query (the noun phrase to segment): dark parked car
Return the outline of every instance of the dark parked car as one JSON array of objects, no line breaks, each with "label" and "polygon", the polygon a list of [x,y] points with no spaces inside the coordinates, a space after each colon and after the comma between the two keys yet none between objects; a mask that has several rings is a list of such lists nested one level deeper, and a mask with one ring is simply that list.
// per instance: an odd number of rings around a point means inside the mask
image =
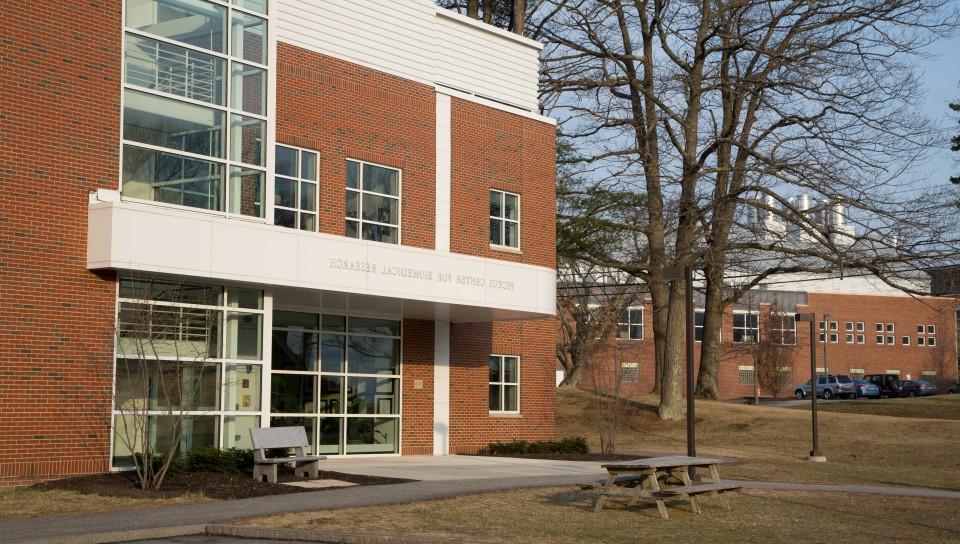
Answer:
[{"label": "dark parked car", "polygon": [[854,385],[857,397],[872,398],[880,398],[881,394],[879,388],[874,384],[864,380],[856,379],[854,381]]},{"label": "dark parked car", "polygon": [[901,396],[909,397],[926,396],[937,394],[937,389],[935,385],[923,380],[904,380],[901,385]]},{"label": "dark parked car", "polygon": [[863,377],[863,380],[878,386],[881,397],[897,397],[901,396],[901,383],[899,375],[895,374],[868,374]]},{"label": "dark parked car", "polygon": [[947,394],[960,394],[960,383],[955,383],[957,384],[953,384],[947,391]]}]

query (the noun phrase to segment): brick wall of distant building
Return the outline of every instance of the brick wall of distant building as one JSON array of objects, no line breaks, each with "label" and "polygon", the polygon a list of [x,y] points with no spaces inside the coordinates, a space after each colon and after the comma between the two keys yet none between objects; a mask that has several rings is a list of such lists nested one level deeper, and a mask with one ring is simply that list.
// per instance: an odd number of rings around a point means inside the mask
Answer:
[{"label": "brick wall of distant building", "polygon": [[[866,374],[899,370],[902,378],[923,379],[922,371],[935,371],[940,388],[957,381],[956,324],[956,300],[946,298],[828,294],[808,293],[808,304],[797,306],[797,312],[814,312],[819,320],[824,313],[830,313],[829,321],[837,321],[839,342],[827,344],[827,357],[830,373],[850,375],[853,369],[863,369]],[[639,382],[621,383],[622,391],[631,394],[647,394],[653,389],[655,372],[651,305],[648,301],[644,306],[644,340],[616,339],[612,333],[595,356],[597,371],[585,373],[581,381],[583,388],[611,387],[610,376],[618,363],[639,363]],[[727,399],[754,395],[754,385],[738,383],[739,366],[753,367],[752,354],[746,345],[733,343],[733,312],[728,309],[723,318],[721,337],[721,354],[719,375],[720,397]],[[797,344],[788,350],[793,366],[793,380],[780,394],[792,395],[794,384],[804,382],[810,378],[810,346],[808,325],[800,322],[797,327]],[[886,344],[887,332],[883,332],[884,344],[876,344],[876,323],[894,324],[894,345]],[[924,347],[917,344],[919,324],[935,326],[935,335],[924,334]],[[824,368],[824,351],[817,329],[816,346],[817,368]],[[864,344],[856,344],[856,322],[864,322]],[[854,323],[854,343],[846,343],[846,322]],[[759,305],[761,329],[770,306]],[[700,342],[695,345],[695,369],[699,370]],[[910,346],[903,345],[902,336],[910,336]],[[936,337],[936,346],[928,346],[930,336]],[[771,395],[770,391],[760,391],[763,396]]]},{"label": "brick wall of distant building", "polygon": [[436,101],[434,88],[287,44],[279,43],[277,58],[277,142],[319,151],[319,231],[344,236],[346,171],[346,158],[358,159],[400,169],[402,173],[401,188],[401,245],[433,249],[435,240],[436,148]]},{"label": "brick wall of distant building", "polygon": [[[555,129],[553,125],[455,98],[451,102],[453,179],[451,191],[452,207],[451,252],[512,261],[555,268],[555,213],[556,207],[555,184]],[[520,253],[491,249],[489,241],[489,189],[498,189],[520,195]]]},{"label": "brick wall of distant building", "polygon": [[[491,443],[516,439],[531,440],[549,440],[555,436],[555,322],[548,320],[467,324],[453,324],[451,328],[450,407],[450,453],[476,453]],[[489,411],[489,358],[491,354],[520,356],[519,414],[496,414]]]},{"label": "brick wall of distant building", "polygon": [[58,0],[37,0],[30,2],[0,2],[0,198],[0,417],[0,487],[69,475],[107,470],[112,382],[113,328],[115,282],[111,274],[96,274],[86,271],[86,232],[88,193],[99,188],[118,189],[121,65],[121,1],[65,2]]}]

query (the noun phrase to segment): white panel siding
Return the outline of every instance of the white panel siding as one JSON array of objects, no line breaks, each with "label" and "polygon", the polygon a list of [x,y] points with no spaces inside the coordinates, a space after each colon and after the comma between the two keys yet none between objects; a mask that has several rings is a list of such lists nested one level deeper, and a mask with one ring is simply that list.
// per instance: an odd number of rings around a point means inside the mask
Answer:
[{"label": "white panel siding", "polygon": [[452,18],[438,14],[436,18],[437,28],[437,68],[436,83],[533,111],[537,109],[538,102],[537,93],[539,62],[539,50],[525,43],[492,33],[481,25],[473,24],[460,17]]},{"label": "white panel siding", "polygon": [[421,83],[445,86],[529,111],[537,111],[537,89],[540,47],[537,43],[435,7],[434,0],[284,0],[277,3],[276,22],[278,41],[287,43]]},{"label": "white panel siding", "polygon": [[436,6],[429,0],[284,0],[278,3],[277,14],[278,40],[284,42],[423,83],[432,84],[434,69],[433,22]]}]

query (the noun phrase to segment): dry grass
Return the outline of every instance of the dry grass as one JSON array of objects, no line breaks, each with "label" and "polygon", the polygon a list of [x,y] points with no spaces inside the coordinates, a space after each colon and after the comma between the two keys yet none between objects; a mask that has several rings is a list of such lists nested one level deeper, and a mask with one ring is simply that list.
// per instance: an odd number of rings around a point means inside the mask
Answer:
[{"label": "dry grass", "polygon": [[[960,539],[960,519],[956,515],[960,501],[902,498],[865,495],[749,491],[739,495],[728,495],[733,507],[731,511],[723,510],[715,499],[707,498],[703,501],[704,515],[691,514],[686,504],[675,503],[669,506],[670,520],[661,520],[654,506],[643,504],[628,509],[621,503],[614,503],[599,513],[593,513],[594,494],[574,488],[566,487],[494,493],[392,506],[383,506],[293,514],[245,521],[253,525],[302,528],[325,532],[404,535],[460,541],[546,543],[625,542],[650,543],[699,542],[777,543],[812,542],[874,543],[879,542],[956,542]],[[809,537],[812,525],[816,527],[817,535]]]},{"label": "dry grass", "polygon": [[[854,402],[838,402],[826,404],[819,404],[818,410],[837,413],[851,413],[914,418],[960,420],[960,395],[941,395],[921,398],[897,398],[878,400],[859,399]],[[791,408],[809,410],[807,406]]]},{"label": "dry grass", "polygon": [[[855,414],[824,413],[819,417],[821,448],[829,460],[826,464],[812,463],[803,460],[810,450],[811,428],[809,412],[777,408],[747,406],[697,400],[697,453],[735,457],[740,463],[721,468],[721,476],[761,480],[818,483],[849,483],[869,485],[910,485],[960,491],[960,421],[905,418]],[[637,405],[631,410],[627,427],[618,438],[616,451],[624,453],[649,452],[679,453],[686,450],[685,422],[661,422],[655,415],[656,397],[636,397]],[[561,436],[585,436],[593,449],[600,447],[587,393],[563,390],[558,392],[558,429]]]},{"label": "dry grass", "polygon": [[41,490],[26,488],[19,488],[0,491],[0,519],[76,514],[129,509],[141,507],[192,503],[207,500],[202,494],[187,494],[176,498],[156,499],[139,499],[110,497],[60,490]]}]

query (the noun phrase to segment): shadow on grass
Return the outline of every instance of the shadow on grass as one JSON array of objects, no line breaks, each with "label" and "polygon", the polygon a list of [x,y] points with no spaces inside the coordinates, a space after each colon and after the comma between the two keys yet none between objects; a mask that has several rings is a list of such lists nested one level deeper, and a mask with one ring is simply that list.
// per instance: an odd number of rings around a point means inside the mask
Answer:
[{"label": "shadow on grass", "polygon": [[[594,508],[599,495],[595,492],[576,489],[571,489],[567,491],[563,491],[547,494],[540,497],[540,502],[547,505],[573,509],[581,512],[594,513]],[[653,500],[641,499],[636,505],[628,505],[629,499],[621,498],[608,498],[603,510],[624,511],[647,515],[658,520],[662,519]],[[669,499],[664,501],[668,509],[675,510],[680,509],[690,514],[690,503],[682,499],[673,500]],[[703,503],[701,498],[701,507]]]}]

